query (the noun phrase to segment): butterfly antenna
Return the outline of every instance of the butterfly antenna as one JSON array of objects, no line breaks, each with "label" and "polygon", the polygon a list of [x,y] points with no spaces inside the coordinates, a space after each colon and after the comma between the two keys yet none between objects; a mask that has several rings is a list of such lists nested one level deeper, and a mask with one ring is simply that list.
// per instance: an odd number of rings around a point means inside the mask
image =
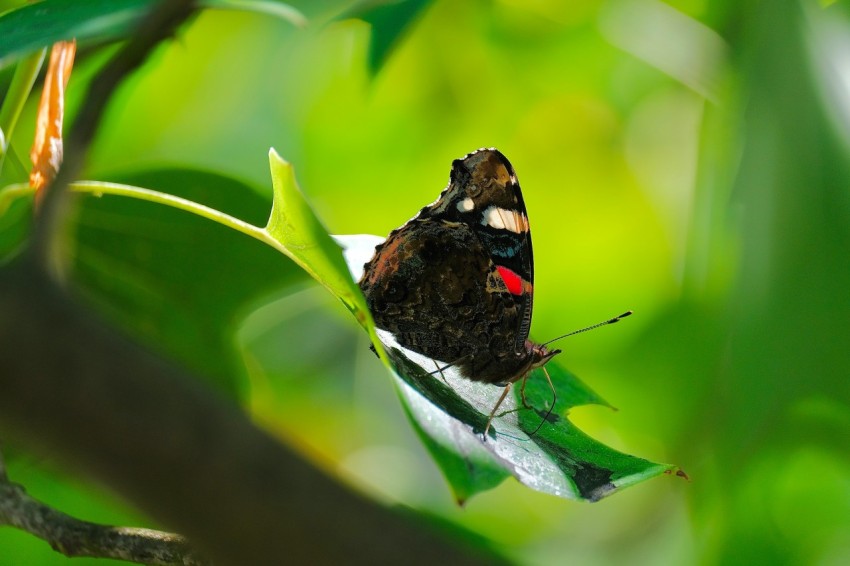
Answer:
[{"label": "butterfly antenna", "polygon": [[563,335],[542,344],[544,346],[567,337],[578,334],[604,326],[616,323],[634,313],[630,310],[617,316],[607,320]]},{"label": "butterfly antenna", "polygon": [[529,438],[533,437],[541,428],[545,422],[547,422],[554,409],[557,399],[556,390],[552,382],[551,378],[546,369],[544,365],[541,369],[542,369],[551,389],[553,396],[552,403],[548,410],[546,414],[537,427],[529,436]]}]

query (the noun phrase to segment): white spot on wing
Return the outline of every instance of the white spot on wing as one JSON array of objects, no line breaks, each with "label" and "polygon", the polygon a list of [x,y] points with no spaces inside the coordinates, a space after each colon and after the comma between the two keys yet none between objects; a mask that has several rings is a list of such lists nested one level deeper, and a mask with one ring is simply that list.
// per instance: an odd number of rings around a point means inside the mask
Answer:
[{"label": "white spot on wing", "polygon": [[509,210],[494,206],[486,208],[482,218],[482,224],[498,229],[507,230],[516,233],[525,233],[528,229],[528,224],[523,214],[516,211]]},{"label": "white spot on wing", "polygon": [[457,203],[457,209],[462,212],[468,212],[474,210],[474,201],[468,197]]}]

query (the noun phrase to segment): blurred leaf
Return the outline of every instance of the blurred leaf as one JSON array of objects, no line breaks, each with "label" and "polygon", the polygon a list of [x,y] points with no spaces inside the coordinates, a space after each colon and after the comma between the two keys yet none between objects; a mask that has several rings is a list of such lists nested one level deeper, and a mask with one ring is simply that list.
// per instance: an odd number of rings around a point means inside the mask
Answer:
[{"label": "blurred leaf", "polygon": [[[80,40],[91,39],[110,41],[128,37],[157,0],[87,0],[83,2],[75,0],[45,0],[0,14],[0,69],[16,58],[61,40],[76,38]],[[276,16],[302,27],[306,20],[295,8],[283,3],[258,0],[210,0],[199,4],[217,8],[230,8],[257,12]]]},{"label": "blurred leaf", "polygon": [[23,60],[15,67],[13,76],[5,92],[3,100],[0,106],[0,168],[2,168],[4,157],[12,138],[18,120],[41,68],[47,49],[35,52]]},{"label": "blurred leaf", "polygon": [[[9,189],[19,192],[17,188],[8,186],[15,184],[25,184],[28,178],[28,173],[21,163],[13,149],[10,147],[3,162],[3,166],[0,170],[0,262],[4,261],[7,257],[21,246],[25,240],[32,220],[32,198],[19,198],[10,196]],[[26,189],[26,184],[21,187]]]},{"label": "blurred leaf", "polygon": [[299,11],[291,5],[286,3],[268,0],[203,0],[202,5],[211,8],[230,9],[246,11],[259,13],[276,17],[288,22],[298,27],[302,27],[306,26],[308,22],[306,17]]},{"label": "blurred leaf", "polygon": [[[234,394],[240,389],[245,364],[237,356],[232,342],[233,328],[239,316],[248,310],[250,301],[306,282],[303,271],[270,249],[239,233],[185,212],[139,200],[107,197],[81,199],[73,280],[89,297],[124,327],[212,380],[219,388]],[[235,180],[215,174],[193,170],[147,171],[110,180],[153,188],[205,204],[259,225],[268,212],[268,201],[260,197],[254,189]]]},{"label": "blurred leaf", "polygon": [[7,65],[15,58],[62,40],[74,38],[112,40],[127,36],[144,15],[155,0],[90,0],[83,2],[72,0],[45,0],[6,12],[0,18],[0,67]]},{"label": "blurred leaf", "polygon": [[[789,0],[736,6],[735,28],[741,28],[735,44],[740,106],[736,114],[724,116],[737,130],[739,150],[735,155],[732,199],[723,210],[725,223],[735,226],[740,243],[740,257],[735,279],[728,292],[722,348],[716,352],[718,371],[710,374],[714,402],[693,413],[694,429],[702,429],[703,443],[686,440],[700,456],[713,452],[713,470],[694,492],[696,514],[713,521],[717,563],[847,563],[847,548],[831,541],[847,540],[848,501],[845,487],[829,481],[831,465],[848,477],[847,427],[828,413],[850,414],[850,358],[847,354],[850,274],[847,252],[850,247],[850,160],[847,149],[847,19],[840,9],[822,10],[813,2]],[[844,524],[824,520],[830,511],[806,506],[819,499],[843,503]],[[783,469],[796,460],[806,462],[784,478]],[[800,407],[817,408],[801,420]],[[829,438],[844,438],[830,445]]]},{"label": "blurred leaf", "polygon": [[[618,452],[586,436],[565,418],[569,408],[589,404],[608,404],[572,374],[551,362],[546,366],[557,391],[557,401],[551,413],[552,393],[540,368],[531,374],[526,389],[527,399],[534,410],[519,409],[518,391],[502,405],[503,414],[494,420],[490,438],[481,439],[489,413],[504,389],[496,386],[469,381],[459,376],[454,367],[443,371],[444,381],[431,373],[438,367],[434,361],[409,351],[400,351],[387,340],[385,344],[392,360],[392,371],[405,408],[418,433],[450,483],[458,501],[463,502],[473,495],[494,487],[510,475],[535,490],[567,498],[595,501],[620,489],[663,473],[676,472],[675,466],[654,463]],[[339,236],[336,240],[345,246],[346,259],[355,279],[359,279],[363,264],[369,260],[380,238],[369,236]],[[537,430],[544,417],[549,421]]]},{"label": "blurred leaf", "polygon": [[380,2],[368,2],[363,6],[356,7],[344,16],[360,19],[371,25],[371,38],[369,50],[369,67],[372,74],[377,73],[386,61],[403,36],[429,4],[431,0],[392,0]]}]

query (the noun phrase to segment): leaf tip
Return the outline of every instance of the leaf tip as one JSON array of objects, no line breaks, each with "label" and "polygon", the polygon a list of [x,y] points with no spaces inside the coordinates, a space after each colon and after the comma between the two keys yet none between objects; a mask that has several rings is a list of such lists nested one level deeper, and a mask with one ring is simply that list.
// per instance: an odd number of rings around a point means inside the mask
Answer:
[{"label": "leaf tip", "polygon": [[274,147],[270,147],[268,154],[269,154],[269,160],[272,165],[291,166],[291,164],[287,161],[278,153]]},{"label": "leaf tip", "polygon": [[269,158],[272,180],[275,191],[275,198],[279,197],[278,193],[283,187],[290,186],[295,186],[297,183],[295,177],[294,168],[292,164],[284,158],[272,147],[269,151]]}]

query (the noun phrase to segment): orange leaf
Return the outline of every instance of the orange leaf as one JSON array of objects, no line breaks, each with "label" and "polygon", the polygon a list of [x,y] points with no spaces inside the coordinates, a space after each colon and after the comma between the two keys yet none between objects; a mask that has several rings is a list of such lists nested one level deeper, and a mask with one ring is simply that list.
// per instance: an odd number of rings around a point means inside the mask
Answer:
[{"label": "orange leaf", "polygon": [[46,75],[38,112],[34,143],[30,155],[33,165],[30,177],[30,185],[36,189],[36,204],[40,202],[43,192],[56,176],[62,160],[63,153],[62,130],[64,111],[65,90],[73,65],[77,43],[73,40],[54,43],[52,48],[48,70]]}]

